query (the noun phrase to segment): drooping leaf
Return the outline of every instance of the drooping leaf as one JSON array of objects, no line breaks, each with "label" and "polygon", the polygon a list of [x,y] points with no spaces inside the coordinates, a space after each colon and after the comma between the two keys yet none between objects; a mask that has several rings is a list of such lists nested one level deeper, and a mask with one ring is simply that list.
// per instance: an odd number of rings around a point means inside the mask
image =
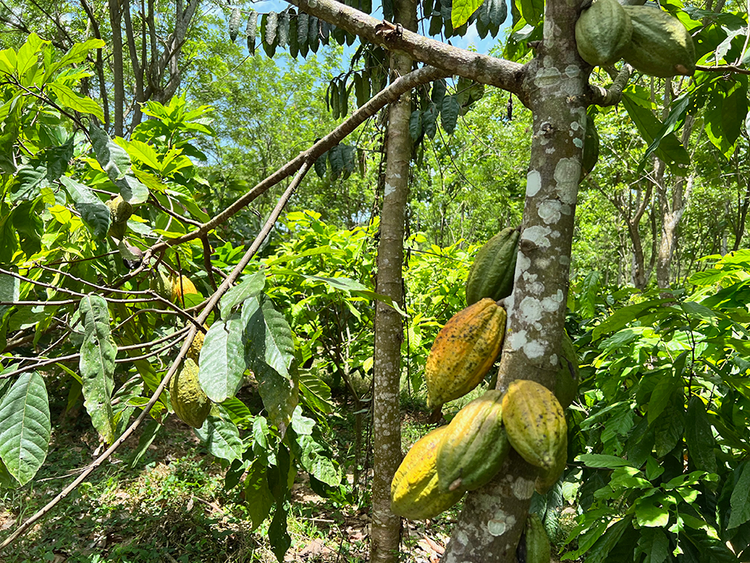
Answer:
[{"label": "drooping leaf", "polygon": [[231,462],[242,457],[244,447],[239,435],[239,431],[236,425],[230,421],[210,414],[200,429],[195,429],[195,432],[204,444],[211,455]]},{"label": "drooping leaf", "polygon": [[246,30],[247,44],[248,50],[251,55],[255,55],[255,42],[257,31],[257,21],[258,13],[254,10],[250,10],[248,16],[246,26]]},{"label": "drooping leaf", "polygon": [[60,180],[69,195],[74,202],[77,210],[78,210],[85,225],[88,227],[95,239],[102,240],[106,237],[111,223],[111,216],[109,208],[97,197],[91,189],[84,185],[77,182],[66,176],[61,176]]},{"label": "drooping leaf", "polygon": [[294,378],[290,379],[280,375],[265,363],[260,363],[252,368],[259,385],[259,390],[264,406],[268,412],[268,418],[279,430],[283,435],[298,402],[298,386]]},{"label": "drooping leaf", "polygon": [[411,113],[409,128],[410,134],[413,140],[416,141],[420,139],[422,135],[422,112],[417,109]]},{"label": "drooping leaf", "polygon": [[260,304],[257,299],[251,298],[246,300],[242,315],[245,326],[247,346],[246,351],[249,365],[254,369],[261,363],[265,363],[283,377],[290,378],[289,368],[294,357],[294,344],[291,330],[283,315],[274,308],[272,302],[264,298]]},{"label": "drooping leaf", "polygon": [[334,179],[339,177],[344,168],[343,152],[341,145],[337,145],[328,150],[328,159],[331,169],[331,175]]},{"label": "drooping leaf", "polygon": [[108,444],[112,442],[115,432],[111,400],[114,384],[113,377],[117,350],[110,333],[110,318],[106,301],[98,295],[90,294],[81,299],[79,309],[84,325],[84,336],[80,351],[79,371],[81,375],[84,400],[84,405],[92,420],[92,423]]},{"label": "drooping leaf", "polygon": [[241,13],[238,7],[234,7],[231,12],[228,24],[229,33],[231,41],[234,42],[239,34],[239,30],[241,17]]},{"label": "drooping leaf", "polygon": [[433,139],[437,131],[437,110],[435,104],[431,104],[426,110],[422,112],[422,127],[425,135],[431,139]]},{"label": "drooping leaf", "polygon": [[740,476],[736,478],[736,482],[730,500],[731,511],[727,528],[730,530],[750,521],[750,462],[745,462],[733,471]]},{"label": "drooping leaf", "polygon": [[89,133],[96,156],[98,162],[113,183],[124,177],[130,166],[130,158],[126,151],[112,140],[96,123],[92,122],[89,129]]},{"label": "drooping leaf", "polygon": [[716,457],[714,449],[717,445],[703,402],[699,397],[694,396],[689,400],[686,421],[685,438],[690,460],[697,469],[706,471],[710,473],[717,473]]},{"label": "drooping leaf", "polygon": [[36,372],[28,372],[20,375],[0,403],[0,458],[8,471],[22,486],[33,478],[46,458],[51,431],[51,425],[47,391],[43,378]]},{"label": "drooping leaf", "polygon": [[291,545],[291,538],[287,530],[287,518],[288,510],[287,503],[279,501],[276,505],[276,509],[268,531],[268,535],[271,545],[272,550],[279,563],[283,563],[287,551]]},{"label": "drooping leaf", "polygon": [[104,118],[103,110],[99,104],[87,96],[80,96],[67,86],[59,82],[51,82],[47,84],[48,90],[54,94],[54,96],[61,106],[66,107],[81,113],[93,115],[103,122]]},{"label": "drooping leaf", "polygon": [[441,115],[441,123],[443,128],[448,134],[452,134],[455,129],[460,109],[460,105],[455,95],[453,95],[444,97],[441,108],[440,117]]},{"label": "drooping leaf", "polygon": [[235,394],[242,380],[242,376],[247,368],[244,352],[244,326],[240,314],[236,313],[228,317],[226,321],[215,322],[209,329],[205,337],[203,346],[200,353],[199,372],[200,385],[210,399],[216,403],[221,403]]},{"label": "drooping leaf", "polygon": [[255,460],[248,471],[245,483],[245,497],[247,504],[247,508],[252,524],[251,531],[256,529],[265,520],[274,504],[275,500],[269,488],[266,474],[268,468],[257,460]]}]

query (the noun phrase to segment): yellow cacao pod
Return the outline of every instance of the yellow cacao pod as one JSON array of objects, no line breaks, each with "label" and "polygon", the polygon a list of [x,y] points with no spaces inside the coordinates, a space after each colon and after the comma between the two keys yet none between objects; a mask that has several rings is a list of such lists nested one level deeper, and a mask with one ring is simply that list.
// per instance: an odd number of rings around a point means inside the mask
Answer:
[{"label": "yellow cacao pod", "polygon": [[529,463],[546,470],[552,468],[558,461],[560,453],[567,448],[567,426],[562,407],[551,391],[538,383],[528,380],[516,380],[511,383],[502,401],[502,416],[508,438],[513,448]]},{"label": "yellow cacao pod", "polygon": [[442,491],[457,490],[469,491],[477,489],[489,482],[499,471],[510,450],[510,445],[502,424],[502,392],[495,390],[490,390],[461,409],[448,426],[443,439],[438,446],[437,459],[438,482]]},{"label": "yellow cacao pod", "polygon": [[170,382],[170,392],[172,405],[176,415],[187,424],[195,428],[201,428],[211,409],[211,403],[207,396],[200,386],[198,375],[199,367],[194,361],[188,358],[184,362],[182,370],[174,375]]},{"label": "yellow cacao pod", "polygon": [[425,376],[428,393],[428,402],[433,409],[448,401],[461,397],[476,387],[483,379],[500,353],[505,331],[506,311],[490,298],[485,298],[459,312],[450,319],[437,335],[427,359],[425,369]]},{"label": "yellow cacao pod", "polygon": [[193,294],[198,294],[199,292],[191,280],[186,275],[179,276],[173,275],[171,278],[171,298],[174,303],[180,303],[183,299],[184,295]]},{"label": "yellow cacao pod", "polygon": [[436,464],[438,446],[448,428],[444,426],[430,432],[415,443],[406,455],[395,474],[391,484],[391,507],[393,512],[400,516],[415,520],[433,518],[458,502],[463,495],[463,491],[454,491],[442,492],[439,486]]}]

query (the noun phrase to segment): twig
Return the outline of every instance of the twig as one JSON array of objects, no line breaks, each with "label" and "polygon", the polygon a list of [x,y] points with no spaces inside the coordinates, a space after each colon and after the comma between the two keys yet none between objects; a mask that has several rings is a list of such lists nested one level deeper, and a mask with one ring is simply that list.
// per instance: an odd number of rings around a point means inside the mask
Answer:
[{"label": "twig", "polygon": [[746,69],[733,65],[722,65],[710,66],[696,65],[696,69],[699,70],[709,72],[732,72],[740,74],[750,75],[750,70]]},{"label": "twig", "polygon": [[[43,517],[62,500],[66,497],[96,469],[114,453],[133,433],[148,414],[171,379],[186,355],[198,330],[196,326],[192,326],[189,331],[174,362],[146,405],[139,416],[107,450],[85,468],[79,476],[46,505],[25,521],[9,536],[0,545],[0,552],[22,535],[37,521]],[[198,323],[203,324],[224,293],[231,287],[258,250],[263,242],[269,234],[290,197],[309,169],[312,160],[303,162],[296,176],[279,200],[276,206],[261,231],[240,261],[212,296],[203,312],[197,319]]]}]

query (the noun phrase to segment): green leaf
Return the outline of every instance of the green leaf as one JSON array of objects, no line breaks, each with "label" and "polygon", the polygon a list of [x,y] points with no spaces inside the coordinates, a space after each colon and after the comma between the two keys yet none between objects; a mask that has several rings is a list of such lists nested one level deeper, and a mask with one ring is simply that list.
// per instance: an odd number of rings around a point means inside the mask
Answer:
[{"label": "green leaf", "polygon": [[460,105],[456,96],[452,95],[453,96],[446,96],[443,100],[440,114],[442,127],[449,135],[452,134],[455,129],[460,109]]},{"label": "green leaf", "polygon": [[299,385],[301,394],[308,406],[323,413],[328,414],[332,413],[335,409],[334,405],[330,402],[331,396],[331,391],[329,386],[320,378],[310,373],[300,373],[300,380]]},{"label": "green leaf", "polygon": [[117,351],[110,333],[110,319],[106,301],[98,295],[90,294],[81,299],[79,309],[84,325],[84,337],[80,351],[79,370],[81,374],[84,399],[84,405],[92,420],[94,426],[108,444],[114,440],[114,424],[111,400],[114,384],[113,376]]},{"label": "green leaf", "polygon": [[666,136],[671,134],[683,124],[688,111],[694,105],[694,98],[687,92],[672,102],[670,112],[664,122],[662,127],[656,135],[654,139],[649,146],[640,162],[646,162],[649,157],[654,153],[659,146],[661,142]]},{"label": "green leaf", "polygon": [[247,368],[244,353],[244,324],[239,314],[234,313],[225,321],[216,322],[208,329],[200,355],[199,382],[207,396],[215,403],[220,403],[233,396],[241,383],[243,374]]},{"label": "green leaf", "polygon": [[731,511],[727,528],[731,530],[750,521],[750,462],[744,462],[741,466],[734,470],[736,480],[730,500]]},{"label": "green leaf", "polygon": [[659,527],[663,528],[667,526],[669,522],[669,504],[661,497],[664,495],[653,495],[636,499],[634,505],[636,517],[639,526],[644,527]]},{"label": "green leaf", "polygon": [[[623,92],[622,100],[623,104],[642,137],[649,145],[653,143],[663,126],[661,122],[654,116],[650,109],[645,108],[635,99],[636,95],[633,90]],[[690,158],[685,148],[673,133],[663,138],[654,152],[673,172],[678,173],[690,164]]]},{"label": "green leaf", "polygon": [[267,299],[262,299],[262,305],[258,307],[258,299],[248,299],[242,313],[243,318],[246,322],[246,351],[249,359],[248,363],[255,369],[260,363],[265,363],[278,373],[286,378],[290,378],[289,368],[294,357],[294,344],[291,330],[283,315],[274,308],[272,302]]},{"label": "green leaf", "polygon": [[287,502],[277,502],[276,509],[268,531],[268,535],[271,545],[272,550],[279,563],[283,563],[285,554],[291,545],[291,539],[287,531]]},{"label": "green leaf", "polygon": [[648,406],[648,418],[649,424],[653,424],[663,412],[668,405],[676,389],[682,385],[682,378],[675,377],[670,374],[661,376],[652,393]]},{"label": "green leaf", "polygon": [[541,20],[544,9],[544,0],[520,0],[520,10],[523,17],[529,24],[536,26]]},{"label": "green leaf", "polygon": [[250,516],[252,525],[251,531],[255,530],[266,518],[274,504],[275,500],[269,488],[267,478],[267,467],[256,459],[249,468],[245,483],[245,492],[246,508]]},{"label": "green leaf", "polygon": [[123,198],[134,205],[147,201],[149,194],[149,190],[136,176],[129,172],[121,178],[115,181],[114,182]]},{"label": "green leaf", "polygon": [[675,447],[682,438],[684,429],[684,411],[683,396],[681,391],[673,393],[671,401],[660,417],[656,419],[652,425],[655,433],[655,449],[657,457],[662,457],[674,449]]},{"label": "green leaf", "polygon": [[437,112],[435,104],[430,104],[429,108],[422,112],[422,127],[425,135],[431,139],[433,139],[436,133],[437,129]]},{"label": "green leaf", "polygon": [[149,420],[145,426],[143,431],[139,439],[138,445],[136,449],[133,453],[129,463],[130,469],[135,468],[142,457],[153,442],[162,426],[155,420]]},{"label": "green leaf", "polygon": [[669,540],[663,530],[659,529],[649,529],[643,531],[640,536],[636,553],[641,553],[646,555],[643,563],[663,563],[669,558]]},{"label": "green leaf", "polygon": [[576,461],[579,461],[583,463],[588,467],[597,468],[609,468],[614,469],[614,468],[631,466],[628,460],[616,456],[601,454],[582,454],[576,457]]},{"label": "green leaf", "polygon": [[102,240],[106,237],[111,223],[111,214],[109,209],[94,193],[91,189],[84,185],[77,182],[66,176],[61,176],[60,181],[66,189],[68,194],[75,204],[76,209],[78,210],[84,223],[90,231],[95,239]]},{"label": "green leaf", "polygon": [[694,396],[689,400],[686,421],[685,438],[690,460],[697,469],[713,473],[717,472],[716,458],[714,449],[717,445],[713,434],[712,427],[708,419],[703,401],[699,396]]},{"label": "green leaf", "polygon": [[586,559],[586,563],[600,563],[607,561],[607,557],[611,551],[619,541],[623,534],[631,525],[632,515],[629,515],[609,527],[608,527],[604,535],[598,539],[588,552]]},{"label": "green leaf", "polygon": [[409,129],[411,138],[415,141],[419,140],[422,134],[422,112],[418,109],[412,112],[410,119]]},{"label": "green leaf", "polygon": [[603,335],[612,332],[618,331],[632,322],[641,313],[645,311],[659,306],[668,301],[660,299],[653,299],[618,309],[604,321],[593,329],[592,334],[592,341],[598,340]]},{"label": "green leaf", "polygon": [[130,168],[130,159],[126,151],[112,140],[99,126],[92,122],[89,129],[89,133],[97,160],[111,181],[114,183],[123,178]]},{"label": "green leaf", "polygon": [[51,82],[47,84],[48,90],[53,93],[60,105],[85,114],[91,114],[98,118],[102,123],[104,120],[104,114],[100,105],[89,97],[82,97],[77,94],[67,86],[63,84],[55,82]]},{"label": "green leaf", "polygon": [[341,145],[337,145],[328,150],[328,157],[329,163],[331,167],[331,175],[334,179],[338,178],[344,167],[343,153]]},{"label": "green leaf", "polygon": [[196,429],[195,432],[204,444],[211,455],[231,462],[242,457],[244,447],[239,435],[239,430],[235,424],[218,416],[210,415],[200,429]]},{"label": "green leaf", "polygon": [[50,415],[47,391],[43,378],[36,372],[28,372],[21,375],[5,395],[0,403],[0,458],[9,472],[20,484],[24,485],[34,477],[46,458],[51,431]]},{"label": "green leaf", "polygon": [[258,389],[264,405],[268,412],[268,418],[280,431],[283,436],[298,401],[298,389],[295,380],[283,377],[264,362],[252,367],[259,385]]},{"label": "green leaf", "polygon": [[472,15],[482,3],[482,0],[453,0],[451,11],[451,22],[454,28],[457,28],[467,22]]},{"label": "green leaf", "polygon": [[12,193],[10,201],[14,202],[22,200],[27,201],[35,199],[40,193],[41,188],[48,185],[47,178],[48,172],[46,163],[38,160],[32,160],[28,164],[24,164],[18,167],[11,189]]},{"label": "green leaf", "polygon": [[247,276],[240,284],[229,289],[221,299],[220,304],[221,318],[228,318],[233,308],[244,301],[248,298],[257,296],[263,289],[265,285],[265,275],[262,270],[250,276]]}]

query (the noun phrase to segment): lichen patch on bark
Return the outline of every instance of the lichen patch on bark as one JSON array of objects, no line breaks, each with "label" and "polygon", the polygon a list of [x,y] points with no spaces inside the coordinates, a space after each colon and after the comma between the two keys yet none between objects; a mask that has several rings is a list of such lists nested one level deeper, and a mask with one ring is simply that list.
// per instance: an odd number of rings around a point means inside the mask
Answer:
[{"label": "lichen patch on bark", "polygon": [[526,197],[533,197],[538,193],[542,186],[542,181],[540,172],[536,170],[530,170],[527,175],[527,182]]},{"label": "lichen patch on bark", "polygon": [[515,481],[512,486],[513,495],[517,498],[523,500],[529,499],[533,496],[534,490],[534,481],[519,476]]},{"label": "lichen patch on bark", "polygon": [[524,239],[533,243],[540,248],[549,248],[551,244],[548,237],[552,231],[549,227],[533,226],[524,230],[522,236],[522,242]]}]

